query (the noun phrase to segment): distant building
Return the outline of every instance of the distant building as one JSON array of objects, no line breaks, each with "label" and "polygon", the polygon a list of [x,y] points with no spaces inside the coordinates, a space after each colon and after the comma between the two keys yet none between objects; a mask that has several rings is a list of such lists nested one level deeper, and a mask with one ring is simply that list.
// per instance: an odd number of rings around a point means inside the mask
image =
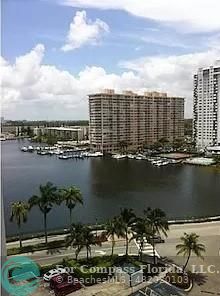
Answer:
[{"label": "distant building", "polygon": [[146,145],[151,145],[165,137],[171,144],[175,139],[182,139],[184,136],[184,99],[179,97],[168,97],[166,93],[151,92],[147,92],[142,95],[136,94],[130,91],[126,91],[121,94],[114,93],[114,90],[105,90],[104,92],[89,95],[90,130],[90,144],[92,149],[110,153],[119,151],[123,146],[130,150],[135,150]]},{"label": "distant building", "polygon": [[4,133],[10,133],[16,135],[18,135],[18,127],[14,125],[6,125],[2,124],[1,127],[1,132]]},{"label": "distant building", "polygon": [[207,68],[200,68],[194,76],[194,105],[193,134],[196,145],[198,149],[204,149],[208,146],[213,146],[220,145],[220,66],[211,66]]},{"label": "distant building", "polygon": [[71,127],[47,127],[40,131],[44,133],[43,134],[56,137],[60,140],[73,140],[80,141],[87,140],[88,138],[88,130],[89,130],[88,126],[75,126]]}]

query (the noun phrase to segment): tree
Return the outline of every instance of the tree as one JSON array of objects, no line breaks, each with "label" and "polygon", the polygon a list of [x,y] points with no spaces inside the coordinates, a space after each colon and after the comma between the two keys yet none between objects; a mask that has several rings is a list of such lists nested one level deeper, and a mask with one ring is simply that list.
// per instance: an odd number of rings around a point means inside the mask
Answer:
[{"label": "tree", "polygon": [[120,141],[119,144],[120,149],[121,153],[125,153],[123,152],[127,151],[127,149],[128,145],[126,141]]},{"label": "tree", "polygon": [[154,264],[156,264],[155,245],[154,236],[157,235],[161,235],[161,233],[165,236],[167,237],[167,231],[169,230],[169,226],[168,221],[166,215],[167,214],[160,209],[158,208],[153,209],[149,208],[148,209],[144,211],[146,221],[148,224],[151,230],[152,236],[152,242],[153,250]]},{"label": "tree", "polygon": [[22,223],[26,223],[27,219],[27,214],[29,210],[29,206],[26,202],[20,201],[16,202],[13,202],[11,205],[11,213],[10,220],[11,222],[14,221],[16,222],[18,227],[19,237],[20,248],[22,248],[22,244],[21,229],[21,225]]},{"label": "tree", "polygon": [[173,148],[178,149],[182,147],[184,143],[184,139],[180,138],[177,138],[173,140]]},{"label": "tree", "polygon": [[59,204],[57,192],[57,187],[52,184],[53,183],[47,182],[46,185],[40,185],[39,189],[40,193],[40,195],[36,195],[32,196],[29,200],[29,203],[31,208],[34,206],[38,206],[40,210],[43,214],[44,220],[45,243],[47,244],[48,241],[47,236],[47,216],[48,214],[51,210],[54,204]]},{"label": "tree", "polygon": [[111,220],[107,221],[105,228],[107,237],[111,239],[112,245],[111,256],[113,256],[115,243],[115,236],[119,237],[123,237],[123,231],[121,227],[120,219],[117,217],[115,217]]},{"label": "tree", "polygon": [[186,268],[190,258],[191,254],[193,253],[198,257],[204,259],[202,255],[205,251],[205,247],[203,244],[199,243],[199,235],[195,234],[197,233],[192,233],[190,234],[184,233],[184,236],[180,238],[182,242],[182,244],[178,244],[176,247],[177,251],[178,249],[177,255],[182,254],[185,256],[187,256],[187,259],[185,264],[183,267],[183,272],[184,272]]},{"label": "tree", "polygon": [[132,228],[133,234],[131,240],[135,239],[139,245],[139,255],[141,262],[142,260],[142,259],[144,244],[145,240],[150,241],[152,237],[152,231],[146,219],[140,218],[139,218]]},{"label": "tree", "polygon": [[96,238],[89,227],[85,225],[84,225],[82,229],[82,235],[83,245],[86,249],[86,253],[87,254],[86,256],[88,262],[89,257],[89,253],[91,256],[91,246],[93,245],[97,245]]},{"label": "tree", "polygon": [[69,210],[70,226],[72,223],[72,212],[76,205],[77,204],[83,204],[83,200],[81,192],[79,189],[73,186],[70,187],[65,189],[61,189],[61,201],[64,201],[66,205]]},{"label": "tree", "polygon": [[76,261],[78,260],[78,256],[84,245],[83,237],[82,232],[83,234],[83,225],[80,223],[76,223],[78,224],[72,224],[70,228],[70,234],[67,236],[66,241],[67,246],[71,246],[71,247],[75,248],[75,257]]},{"label": "tree", "polygon": [[129,234],[131,233],[131,229],[130,228],[134,223],[136,220],[136,216],[133,210],[131,209],[123,208],[125,209],[122,209],[120,214],[119,221],[121,230],[119,231],[124,234],[122,235],[125,237],[126,243],[126,250],[125,255],[128,256],[129,238]]},{"label": "tree", "polygon": [[164,138],[159,139],[158,143],[164,148],[165,147],[169,144],[169,140],[167,138],[163,137]]}]

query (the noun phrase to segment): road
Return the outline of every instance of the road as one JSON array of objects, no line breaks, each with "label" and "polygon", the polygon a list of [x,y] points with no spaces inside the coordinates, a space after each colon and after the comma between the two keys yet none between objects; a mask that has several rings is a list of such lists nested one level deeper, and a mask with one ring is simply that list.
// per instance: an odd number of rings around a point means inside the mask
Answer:
[{"label": "road", "polygon": [[[47,265],[55,263],[62,261],[62,259],[66,257],[70,257],[75,258],[75,253],[73,249],[62,249],[58,249],[48,250],[31,253],[22,254],[21,256],[27,256],[31,258],[35,261],[42,265]],[[112,242],[108,241],[103,243],[101,247],[99,246],[92,246],[91,255],[93,256],[97,256],[110,255],[111,253],[111,243]],[[125,241],[123,240],[118,240],[115,245],[114,252],[116,254],[122,254],[122,256],[125,252]],[[132,254],[138,254],[138,249],[135,243],[131,242],[129,245],[129,253]],[[84,248],[80,253],[78,257],[79,258],[85,258],[86,256],[86,251]]]},{"label": "road", "polygon": [[200,236],[200,242],[204,244],[206,248],[206,252],[204,257],[204,261],[194,256],[192,256],[189,263],[188,268],[192,271],[200,272],[200,274],[195,274],[194,276],[195,284],[193,289],[188,295],[197,296],[220,295],[220,222],[210,222],[208,223],[197,224],[181,225],[175,225],[171,226],[168,238],[166,240],[165,244],[158,244],[157,249],[158,253],[162,256],[167,257],[172,260],[176,263],[182,265],[184,264],[186,259],[181,256],[175,256],[176,252],[176,245],[181,242],[179,238],[185,233],[183,232],[189,233],[194,232]]},{"label": "road", "polygon": [[[180,237],[184,235],[184,232],[189,233],[194,232],[200,236],[200,242],[206,246],[206,252],[204,261],[194,256],[191,257],[188,267],[190,270],[200,271],[200,274],[194,275],[195,279],[195,284],[193,289],[188,295],[193,296],[220,295],[220,222],[209,222],[207,223],[196,224],[174,225],[170,226],[170,230],[164,244],[157,244],[156,248],[159,254],[163,257],[167,257],[172,260],[177,264],[183,265],[186,259],[181,256],[176,256],[176,246],[180,241]],[[26,254],[42,265],[57,263],[66,257],[74,257],[75,253],[71,250],[57,250],[35,252],[34,254]],[[107,242],[103,243],[102,247],[96,246],[92,248],[92,256],[111,255],[111,241]],[[118,240],[115,247],[115,254],[124,254],[125,250],[125,240]],[[129,252],[131,254],[137,254],[138,250],[136,245],[133,241],[130,243]],[[54,236],[49,239],[52,240],[64,238],[63,236]],[[86,252],[84,249],[80,254],[79,258],[86,256]],[[39,238],[34,240],[39,242]],[[33,242],[32,238],[31,242]]]}]

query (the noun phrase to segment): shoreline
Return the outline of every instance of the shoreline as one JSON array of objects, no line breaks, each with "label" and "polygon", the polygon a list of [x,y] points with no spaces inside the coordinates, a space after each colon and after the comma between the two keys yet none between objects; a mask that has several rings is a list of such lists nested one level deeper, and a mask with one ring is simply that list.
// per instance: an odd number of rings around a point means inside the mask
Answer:
[{"label": "shoreline", "polygon": [[[220,215],[218,216],[214,216],[197,218],[185,219],[170,220],[168,221],[170,226],[175,225],[182,225],[186,224],[187,225],[192,224],[196,224],[196,225],[200,224],[216,222],[220,221]],[[23,241],[31,239],[41,238],[44,237],[44,233],[45,232],[41,231],[40,232],[32,233],[28,233],[23,235]],[[67,228],[63,228],[65,229],[56,229],[49,231],[48,232],[48,237],[57,235],[56,236],[68,234],[69,232]],[[7,243],[14,242],[18,241],[18,236],[14,235],[10,236],[6,236],[6,241]],[[95,225],[90,225],[92,231],[93,230],[94,231],[103,230],[104,226],[104,224],[97,225],[93,224]]]}]

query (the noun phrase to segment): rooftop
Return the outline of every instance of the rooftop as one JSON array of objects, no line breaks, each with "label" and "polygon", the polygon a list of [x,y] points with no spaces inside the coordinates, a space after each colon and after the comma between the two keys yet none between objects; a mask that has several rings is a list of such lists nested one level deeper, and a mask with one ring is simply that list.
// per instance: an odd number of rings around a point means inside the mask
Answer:
[{"label": "rooftop", "polygon": [[120,93],[115,92],[115,90],[113,89],[103,89],[96,93],[87,95],[89,96],[89,97],[98,95],[113,96],[111,95],[122,96],[131,96],[131,97],[135,96],[140,97],[157,98],[177,98],[177,96],[168,96],[166,92],[150,91],[143,92],[143,94],[139,94],[134,92],[130,90],[125,90]]},{"label": "rooftop", "polygon": [[82,129],[83,128],[85,128],[85,126],[77,126],[73,127],[47,127],[46,129],[50,130],[65,131],[78,131]]}]

